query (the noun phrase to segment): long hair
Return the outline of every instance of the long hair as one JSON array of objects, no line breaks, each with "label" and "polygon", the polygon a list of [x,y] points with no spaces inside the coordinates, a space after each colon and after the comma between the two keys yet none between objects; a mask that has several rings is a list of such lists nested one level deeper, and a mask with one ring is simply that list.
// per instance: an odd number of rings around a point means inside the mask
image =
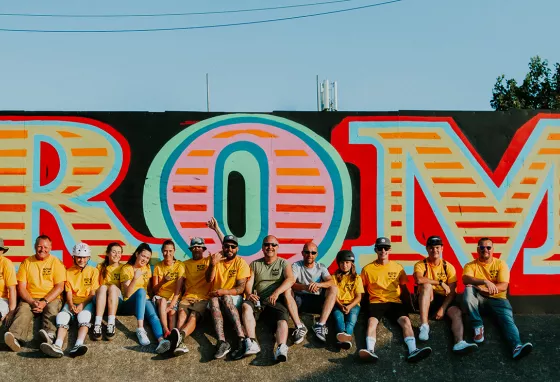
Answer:
[{"label": "long hair", "polygon": [[127,264],[133,266],[136,262],[138,255],[145,250],[147,250],[151,255],[152,251],[152,250],[150,246],[146,243],[141,243],[136,249],[132,255],[127,262]]},{"label": "long hair", "polygon": [[123,250],[123,248],[119,243],[115,242],[111,242],[107,247],[105,253],[105,257],[102,263],[101,264],[101,275],[104,280],[107,274],[107,268],[109,265],[110,260],[109,259],[109,255],[113,248],[117,247],[121,248],[121,253]]},{"label": "long hair", "polygon": [[[172,240],[168,239],[163,242],[161,248],[161,253],[163,257],[163,252],[164,248],[166,245],[170,245],[173,246],[173,249],[176,250],[175,244]],[[172,258],[175,260],[175,257]]]},{"label": "long hair", "polygon": [[[350,281],[354,282],[356,280],[357,274],[355,264],[352,262],[351,268],[349,272],[350,276]],[[344,275],[344,274],[340,269],[340,263],[338,263],[339,268],[335,271],[334,275],[336,280],[337,280],[337,284],[341,282]]]}]

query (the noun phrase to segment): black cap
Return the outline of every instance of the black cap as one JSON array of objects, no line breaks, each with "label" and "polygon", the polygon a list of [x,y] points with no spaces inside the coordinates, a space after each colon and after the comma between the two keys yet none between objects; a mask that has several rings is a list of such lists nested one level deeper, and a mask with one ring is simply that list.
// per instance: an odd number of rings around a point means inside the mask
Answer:
[{"label": "black cap", "polygon": [[223,243],[230,242],[232,242],[238,245],[238,240],[236,236],[232,235],[226,235],[223,240]]},{"label": "black cap", "polygon": [[355,256],[352,251],[348,250],[343,250],[339,251],[336,257],[337,264],[339,262],[345,261],[349,261],[354,262],[355,260]]},{"label": "black cap", "polygon": [[442,241],[441,237],[437,236],[431,236],[427,239],[426,244],[426,246],[432,246],[443,245],[443,241]]},{"label": "black cap", "polygon": [[385,237],[380,237],[376,239],[375,246],[378,247],[390,247],[391,245],[391,243],[389,239]]}]

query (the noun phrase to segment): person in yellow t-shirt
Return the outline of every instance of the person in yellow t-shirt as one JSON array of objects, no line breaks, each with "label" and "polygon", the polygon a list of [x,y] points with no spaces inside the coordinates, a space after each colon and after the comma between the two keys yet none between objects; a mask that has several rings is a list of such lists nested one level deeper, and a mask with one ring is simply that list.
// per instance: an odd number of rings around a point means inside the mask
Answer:
[{"label": "person in yellow t-shirt", "polygon": [[206,249],[204,238],[196,237],[191,239],[189,248],[193,258],[184,261],[184,276],[178,279],[176,292],[184,288],[185,292],[179,304],[177,328],[171,331],[170,339],[174,355],[178,356],[187,353],[188,349],[182,341],[195,330],[197,322],[201,320],[207,308],[211,284],[207,282],[205,277],[206,271],[210,263],[210,257],[204,257],[204,253]]},{"label": "person in yellow t-shirt", "polygon": [[245,339],[245,335],[239,312],[243,297],[243,293],[247,280],[251,274],[250,268],[244,259],[238,256],[238,239],[233,235],[226,235],[222,240],[222,251],[216,253],[211,255],[211,261],[206,273],[206,281],[212,284],[212,291],[210,294],[210,306],[215,328],[218,338],[218,342],[216,348],[215,359],[222,359],[232,348],[226,340],[224,330],[224,322],[221,307],[226,311],[228,315],[232,320],[238,339],[238,348],[235,353],[245,353],[243,346]]},{"label": "person in yellow t-shirt", "polygon": [[102,337],[102,321],[105,310],[107,307],[107,324],[105,334],[107,340],[111,340],[115,337],[116,320],[116,316],[119,305],[122,300],[121,281],[120,277],[123,265],[120,261],[123,252],[123,248],[118,242],[112,242],[106,248],[104,261],[96,266],[99,271],[99,282],[100,286],[96,292],[95,303],[95,308],[96,312],[94,326],[92,332],[92,338],[99,341]]},{"label": "person in yellow t-shirt", "polygon": [[367,348],[359,351],[360,358],[374,362],[379,359],[374,351],[376,340],[376,330],[380,319],[385,316],[390,319],[396,321],[402,328],[404,339],[409,351],[407,362],[417,362],[431,355],[431,347],[417,348],[414,334],[407,310],[403,305],[400,298],[402,293],[408,294],[407,283],[408,279],[403,268],[399,263],[389,260],[391,249],[391,241],[385,237],[378,237],[375,243],[375,251],[377,255],[377,259],[363,268],[361,274],[364,287],[369,296],[369,315],[366,342]]},{"label": "person in yellow t-shirt", "polygon": [[152,275],[151,269],[149,264],[152,254],[151,247],[146,243],[141,243],[137,248],[121,271],[120,279],[121,283],[121,288],[124,299],[119,308],[120,313],[126,315],[133,315],[136,317],[138,326],[136,332],[140,345],[145,346],[150,345],[150,341],[144,328],[144,319],[146,315],[154,335],[158,342],[156,353],[160,354],[164,353],[170,349],[170,342],[164,338],[163,330],[154,305],[152,301],[148,299],[147,294]]},{"label": "person in yellow t-shirt", "polygon": [[88,351],[88,347],[84,344],[85,338],[91,325],[91,318],[93,310],[93,301],[96,291],[99,286],[99,271],[95,268],[88,265],[89,260],[91,257],[91,251],[88,245],[84,243],[80,243],[75,245],[72,251],[74,265],[67,270],[65,287],[66,295],[66,303],[61,312],[56,315],[56,323],[58,328],[57,337],[54,344],[45,342],[40,345],[40,350],[45,354],[54,358],[61,358],[64,354],[62,348],[65,337],[66,338],[71,320],[76,318],[79,326],[77,338],[75,345],[70,351],[70,356],[74,357],[84,355]]},{"label": "person in yellow t-shirt", "polygon": [[165,240],[161,247],[163,260],[155,265],[152,279],[153,291],[154,294],[153,301],[156,306],[162,325],[165,338],[170,334],[170,328],[173,329],[176,325],[178,303],[180,296],[180,290],[176,293],[178,279],[184,275],[184,266],[182,262],[175,259],[175,243],[171,240]]},{"label": "person in yellow t-shirt", "polygon": [[20,340],[22,341],[30,323],[36,314],[42,316],[42,329],[38,331],[42,341],[50,343],[54,341],[56,328],[55,323],[55,318],[61,307],[62,303],[60,298],[66,279],[66,270],[62,262],[50,253],[52,246],[52,241],[47,235],[40,235],[35,242],[35,255],[28,257],[21,264],[17,273],[17,279],[18,283],[17,290],[20,298],[15,317],[8,331],[4,336],[5,342],[11,350],[16,352],[21,350]]},{"label": "person in yellow t-shirt", "polygon": [[7,327],[9,327],[14,317],[17,305],[17,292],[16,288],[17,284],[16,272],[13,262],[3,255],[10,249],[4,246],[4,240],[0,237],[0,323],[3,323]]},{"label": "person in yellow t-shirt", "polygon": [[336,257],[338,268],[333,275],[334,282],[338,289],[336,302],[332,312],[335,322],[337,330],[337,346],[347,350],[352,347],[352,337],[354,329],[360,310],[360,303],[364,290],[362,279],[356,272],[355,261],[355,257],[352,251],[348,250],[340,250]]},{"label": "person in yellow t-shirt", "polygon": [[507,292],[510,276],[508,265],[502,260],[493,257],[494,250],[493,241],[489,238],[484,237],[479,240],[477,247],[478,258],[466,264],[463,270],[462,280],[465,285],[465,290],[463,296],[463,302],[474,329],[474,341],[481,344],[484,340],[484,325],[478,308],[484,307],[493,312],[504,333],[507,340],[512,349],[512,359],[521,359],[532,351],[533,345],[529,342],[522,344],[518,329],[514,322],[512,308],[507,298]]}]

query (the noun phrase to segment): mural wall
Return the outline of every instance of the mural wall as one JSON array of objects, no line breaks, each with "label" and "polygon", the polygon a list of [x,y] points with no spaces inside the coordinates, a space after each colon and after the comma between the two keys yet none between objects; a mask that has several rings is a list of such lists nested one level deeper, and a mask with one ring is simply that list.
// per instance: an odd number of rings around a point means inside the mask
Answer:
[{"label": "mural wall", "polygon": [[497,255],[512,267],[511,295],[560,295],[560,114],[439,112],[425,113],[326,113],[216,114],[177,112],[155,113],[4,113],[0,114],[0,235],[11,248],[7,256],[17,263],[33,253],[33,239],[42,232],[54,237],[54,253],[69,264],[69,251],[76,242],[83,241],[93,247],[98,262],[108,242],[121,242],[128,254],[142,241],[157,245],[170,237],[179,245],[178,258],[188,255],[188,240],[194,236],[204,237],[211,252],[219,249],[217,237],[204,223],[214,215],[223,231],[240,236],[240,254],[251,260],[258,257],[263,236],[273,233],[280,241],[280,255],[290,261],[299,260],[302,244],[311,239],[319,244],[319,261],[331,265],[339,248],[354,250],[359,268],[374,259],[373,244],[377,236],[389,236],[393,244],[393,259],[400,261],[411,274],[413,263],[425,256],[424,239],[436,233],[445,238],[444,257],[459,268],[475,257],[477,239],[487,235],[494,240]]}]

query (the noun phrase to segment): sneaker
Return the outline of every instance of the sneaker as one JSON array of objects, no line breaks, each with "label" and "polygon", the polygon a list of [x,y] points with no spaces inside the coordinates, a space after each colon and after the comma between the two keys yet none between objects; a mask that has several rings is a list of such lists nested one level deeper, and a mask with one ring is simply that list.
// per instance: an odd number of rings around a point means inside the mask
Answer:
[{"label": "sneaker", "polygon": [[38,333],[44,343],[53,344],[55,339],[55,335],[52,333],[47,332],[45,329],[41,329]]},{"label": "sneaker", "polygon": [[378,361],[378,357],[374,352],[367,349],[360,349],[359,354],[360,359],[370,362],[376,362]]},{"label": "sneaker", "polygon": [[189,350],[185,344],[181,342],[178,345],[174,350],[173,352],[174,356],[180,356],[185,354],[189,352]]},{"label": "sneaker", "polygon": [[342,333],[338,333],[336,336],[337,341],[342,342],[351,342],[352,340],[352,336],[344,332],[340,332]]},{"label": "sneaker", "polygon": [[102,326],[100,325],[94,325],[92,332],[92,339],[96,341],[98,341],[102,339]]},{"label": "sneaker", "polygon": [[170,348],[173,352],[177,347],[180,342],[181,344],[182,339],[180,331],[176,328],[173,328],[167,338],[167,340],[169,340],[170,344]]},{"label": "sneaker", "polygon": [[88,350],[88,348],[87,346],[82,344],[83,345],[75,345],[70,351],[70,356],[72,357],[76,357],[81,356],[86,354]]},{"label": "sneaker", "polygon": [[419,329],[419,332],[418,339],[422,341],[428,341],[430,328],[428,324],[422,324]]},{"label": "sneaker", "polygon": [[285,344],[280,344],[277,348],[276,352],[275,353],[275,360],[279,362],[286,362],[287,360],[288,346]]},{"label": "sneaker", "polygon": [[170,350],[171,346],[170,341],[166,339],[164,339],[160,341],[155,351],[156,351],[157,354],[162,354]]},{"label": "sneaker", "polygon": [[456,343],[453,347],[453,352],[457,354],[467,354],[477,350],[478,348],[479,347],[475,344],[471,343],[467,343],[467,342],[463,340]]},{"label": "sneaker", "polygon": [[18,341],[12,333],[8,332],[7,331],[4,335],[4,340],[6,344],[12,351],[17,352],[21,351],[21,346]]},{"label": "sneaker", "polygon": [[407,360],[408,362],[413,363],[418,362],[426,358],[431,354],[432,350],[430,347],[425,347],[423,348],[418,348],[409,353]]},{"label": "sneaker", "polygon": [[337,341],[336,346],[342,349],[347,350],[351,349],[352,347],[352,342],[348,342],[348,341],[343,342]]},{"label": "sneaker", "polygon": [[227,355],[231,350],[231,346],[225,341],[223,341],[219,340],[217,346],[217,350],[214,356],[216,359],[220,359]]},{"label": "sneaker", "polygon": [[295,329],[292,335],[294,344],[300,344],[304,339],[308,331],[305,325],[301,324],[301,326],[295,328]]},{"label": "sneaker", "polygon": [[238,360],[242,359],[245,355],[247,351],[247,339],[243,339],[239,341],[239,348],[232,352],[231,358],[234,360]]},{"label": "sneaker", "polygon": [[107,340],[112,340],[115,336],[116,331],[115,330],[115,325],[113,324],[108,324],[106,328],[106,336]]},{"label": "sneaker", "polygon": [[253,340],[249,338],[245,339],[246,345],[246,352],[245,350],[244,356],[250,355],[257,354],[262,350],[256,340]]},{"label": "sneaker", "polygon": [[60,347],[54,344],[50,344],[46,342],[42,342],[40,346],[40,350],[45,354],[50,357],[55,358],[59,358],[63,357],[64,353]]},{"label": "sneaker", "polygon": [[533,346],[531,343],[524,343],[526,344],[516,346],[514,350],[513,351],[513,358],[514,360],[518,360],[526,356],[530,353],[531,353]]},{"label": "sneaker", "polygon": [[324,325],[320,324],[316,324],[313,326],[313,330],[318,339],[324,342],[328,341],[327,340],[328,328]]},{"label": "sneaker", "polygon": [[484,340],[484,327],[482,326],[480,327],[474,328],[474,342],[478,344],[482,343]]},{"label": "sneaker", "polygon": [[147,335],[147,333],[145,329],[143,328],[137,328],[136,330],[136,334],[139,341],[140,345],[145,346],[150,345],[150,341]]}]

